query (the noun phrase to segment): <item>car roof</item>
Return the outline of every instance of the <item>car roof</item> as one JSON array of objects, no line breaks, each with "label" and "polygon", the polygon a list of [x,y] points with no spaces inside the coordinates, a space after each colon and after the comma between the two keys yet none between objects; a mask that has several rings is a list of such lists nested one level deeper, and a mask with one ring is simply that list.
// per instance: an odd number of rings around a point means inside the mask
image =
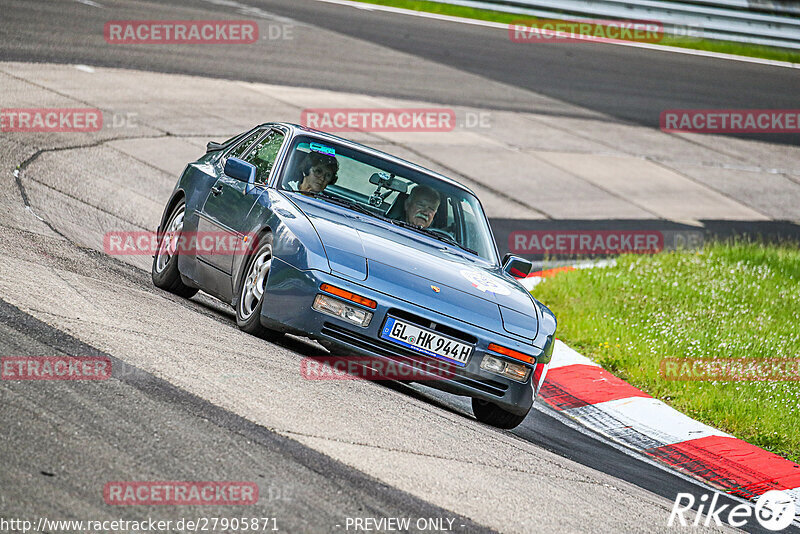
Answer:
[{"label": "car roof", "polygon": [[288,128],[291,132],[293,137],[297,135],[306,135],[314,137],[320,140],[334,142],[358,150],[366,152],[372,155],[386,159],[394,163],[402,165],[431,176],[448,184],[462,189],[477,197],[471,189],[453,179],[414,163],[382,151],[341,137],[293,123],[283,122],[266,123],[260,126],[278,125]]}]

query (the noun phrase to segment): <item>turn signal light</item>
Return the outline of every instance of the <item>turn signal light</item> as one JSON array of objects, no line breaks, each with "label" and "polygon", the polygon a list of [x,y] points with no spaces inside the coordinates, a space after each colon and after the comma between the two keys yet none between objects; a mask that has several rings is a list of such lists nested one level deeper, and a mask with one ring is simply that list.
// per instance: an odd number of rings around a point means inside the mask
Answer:
[{"label": "turn signal light", "polygon": [[346,290],[324,283],[320,287],[321,290],[326,292],[367,307],[372,309],[376,309],[377,305],[376,301],[355,294]]},{"label": "turn signal light", "polygon": [[511,349],[492,343],[488,347],[489,350],[508,357],[531,364],[536,363],[536,358],[532,356]]}]

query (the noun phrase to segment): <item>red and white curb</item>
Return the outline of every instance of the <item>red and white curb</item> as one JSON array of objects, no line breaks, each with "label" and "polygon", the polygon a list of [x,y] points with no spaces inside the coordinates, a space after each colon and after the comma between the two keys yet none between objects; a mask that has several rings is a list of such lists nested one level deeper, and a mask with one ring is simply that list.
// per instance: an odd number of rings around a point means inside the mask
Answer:
[{"label": "red and white curb", "polygon": [[[556,339],[552,361],[539,394],[540,399],[562,414],[614,442],[650,457],[657,461],[725,492],[749,500],[754,500],[770,490],[781,490],[791,496],[800,512],[800,465],[790,461],[693,419],[622,380]],[[545,278],[576,269],[614,265],[614,259],[560,267],[532,273],[520,281],[529,291]]]},{"label": "red and white curb", "polygon": [[567,417],[615,442],[641,453],[727,493],[751,500],[771,490],[783,490],[793,498],[800,511],[800,465],[690,418],[613,375],[598,365],[557,340],[554,349],[553,359],[540,392],[540,399]]}]

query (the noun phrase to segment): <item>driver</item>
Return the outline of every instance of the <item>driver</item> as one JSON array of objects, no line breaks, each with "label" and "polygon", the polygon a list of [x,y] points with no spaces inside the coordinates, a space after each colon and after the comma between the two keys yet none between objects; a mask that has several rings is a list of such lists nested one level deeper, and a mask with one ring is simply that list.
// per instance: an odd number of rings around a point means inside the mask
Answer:
[{"label": "driver", "polygon": [[336,182],[339,165],[335,157],[315,152],[309,152],[301,161],[297,170],[298,178],[287,183],[287,186],[294,190],[304,192],[322,192],[327,186]]},{"label": "driver", "polygon": [[405,218],[406,222],[422,228],[428,228],[432,223],[441,201],[440,195],[438,191],[426,185],[417,185],[411,192],[404,205]]}]

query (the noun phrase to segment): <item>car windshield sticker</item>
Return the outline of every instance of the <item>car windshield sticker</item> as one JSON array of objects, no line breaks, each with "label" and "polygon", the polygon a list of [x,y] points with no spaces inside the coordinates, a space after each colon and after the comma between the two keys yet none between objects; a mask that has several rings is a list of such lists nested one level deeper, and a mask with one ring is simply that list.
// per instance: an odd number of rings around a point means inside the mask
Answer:
[{"label": "car windshield sticker", "polygon": [[496,294],[505,295],[511,294],[508,287],[486,274],[478,271],[466,270],[461,270],[460,274],[472,284],[477,289],[483,292],[488,292]]},{"label": "car windshield sticker", "polygon": [[311,151],[313,151],[331,156],[335,156],[335,149],[330,147],[315,143],[310,143],[309,147]]}]

